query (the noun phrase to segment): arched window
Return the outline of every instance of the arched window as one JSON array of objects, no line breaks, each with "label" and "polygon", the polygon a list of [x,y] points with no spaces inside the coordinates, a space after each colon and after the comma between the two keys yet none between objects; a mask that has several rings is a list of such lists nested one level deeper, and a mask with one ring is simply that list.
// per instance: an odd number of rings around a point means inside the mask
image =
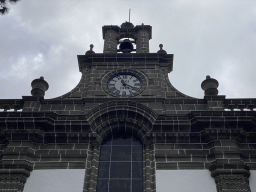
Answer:
[{"label": "arched window", "polygon": [[100,158],[99,166],[98,171],[97,192],[143,192],[143,151],[141,143],[132,136],[124,136],[116,135],[111,138],[103,143],[101,147]]}]

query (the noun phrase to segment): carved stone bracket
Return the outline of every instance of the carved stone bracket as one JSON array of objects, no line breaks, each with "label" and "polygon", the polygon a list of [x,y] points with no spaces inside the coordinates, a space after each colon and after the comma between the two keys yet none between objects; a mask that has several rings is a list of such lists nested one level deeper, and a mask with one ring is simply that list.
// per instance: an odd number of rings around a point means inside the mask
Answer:
[{"label": "carved stone bracket", "polygon": [[216,187],[217,185],[217,191],[219,192],[228,191],[232,191],[236,192],[240,191],[247,192],[251,192],[249,185],[249,181],[246,177],[238,175],[223,175],[215,177]]},{"label": "carved stone bracket", "polygon": [[249,170],[243,169],[229,170],[231,169],[217,169],[213,171],[212,172],[212,177],[214,177],[217,189],[217,192],[240,192],[251,192],[249,184],[249,179],[250,174]]},{"label": "carved stone bracket", "polygon": [[24,170],[1,170],[0,173],[0,191],[20,192],[22,192],[24,188],[26,181],[30,174],[28,171]]}]

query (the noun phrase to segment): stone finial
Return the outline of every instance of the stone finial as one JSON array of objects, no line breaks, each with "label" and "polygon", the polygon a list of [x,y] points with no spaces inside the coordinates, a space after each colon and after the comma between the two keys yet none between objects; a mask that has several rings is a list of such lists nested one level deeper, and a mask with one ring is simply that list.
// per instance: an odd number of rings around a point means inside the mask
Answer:
[{"label": "stone finial", "polygon": [[121,26],[122,29],[130,29],[134,28],[134,25],[132,23],[125,21],[127,22],[122,23]]},{"label": "stone finial", "polygon": [[93,50],[94,45],[92,44],[90,44],[90,50],[89,50],[84,54],[94,54],[95,52]]},{"label": "stone finial", "polygon": [[8,104],[4,104],[3,107],[4,108],[4,112],[8,112],[6,111],[10,109],[10,105]]},{"label": "stone finial", "polygon": [[156,53],[161,54],[166,54],[168,53],[164,50],[163,49],[163,44],[159,44],[159,46],[160,50]]},{"label": "stone finial", "polygon": [[49,84],[45,81],[43,76],[42,76],[38,79],[34,79],[31,84],[32,88],[31,93],[32,96],[38,97],[43,96],[45,95],[45,91],[47,91],[49,87]]},{"label": "stone finial", "polygon": [[218,89],[217,89],[219,84],[217,80],[212,78],[208,75],[207,75],[205,80],[202,82],[201,87],[205,92],[205,96],[217,96],[218,94]]}]

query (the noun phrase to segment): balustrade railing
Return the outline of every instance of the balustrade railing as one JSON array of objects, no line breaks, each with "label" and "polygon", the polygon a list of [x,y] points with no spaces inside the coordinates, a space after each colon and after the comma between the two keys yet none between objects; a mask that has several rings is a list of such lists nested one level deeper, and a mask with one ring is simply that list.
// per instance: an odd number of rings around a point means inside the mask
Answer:
[{"label": "balustrade railing", "polygon": [[256,99],[254,98],[252,99],[225,99],[224,102],[224,108],[225,110],[236,111],[256,111]]},{"label": "balustrade railing", "polygon": [[11,111],[17,112],[19,110],[23,109],[24,103],[23,99],[0,99],[0,110],[4,112]]},{"label": "balustrade railing", "polygon": [[[256,98],[252,98],[254,99],[225,99],[223,103],[224,105],[224,110],[227,111],[256,111]],[[11,111],[17,112],[18,111],[23,109],[24,105],[24,100],[22,99],[0,99],[0,111],[4,112]]]}]

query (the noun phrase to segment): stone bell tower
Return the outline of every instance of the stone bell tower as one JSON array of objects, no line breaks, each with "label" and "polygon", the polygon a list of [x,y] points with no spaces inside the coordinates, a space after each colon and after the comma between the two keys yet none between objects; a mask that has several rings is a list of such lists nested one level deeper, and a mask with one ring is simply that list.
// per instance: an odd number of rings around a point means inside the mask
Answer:
[{"label": "stone bell tower", "polygon": [[[256,134],[255,117],[256,99],[228,99],[223,95],[218,95],[218,81],[208,75],[202,83],[202,98],[194,98],[182,93],[175,88],[168,79],[168,75],[173,69],[173,54],[168,54],[160,43],[157,53],[149,53],[149,41],[152,37],[152,27],[144,24],[135,26],[131,23],[126,22],[119,26],[107,25],[102,28],[104,43],[103,53],[94,53],[92,44],[86,54],[77,56],[79,70],[82,74],[80,82],[73,90],[57,98],[49,99],[43,98],[50,85],[42,77],[31,82],[32,87],[31,96],[24,96],[20,99],[0,99],[0,129],[0,159],[0,191],[22,192],[26,181],[30,179],[30,173],[34,171],[58,169],[84,169],[83,192],[161,192],[157,188],[157,183],[168,186],[178,188],[176,183],[172,184],[172,179],[165,183],[159,180],[160,170],[165,170],[167,174],[176,176],[187,170],[195,170],[193,178],[197,178],[197,192],[202,188],[200,183],[202,179],[211,175],[209,182],[215,182],[213,189],[218,192],[252,192],[253,182],[249,183],[250,174],[256,170]],[[203,178],[195,171],[204,171]],[[190,182],[192,192],[194,183]],[[191,180],[184,176],[184,180]]]},{"label": "stone bell tower", "polygon": [[[149,53],[149,41],[152,37],[152,28],[151,26],[142,24],[143,25],[137,25],[135,28],[132,23],[126,22],[121,25],[121,27],[117,26],[103,26],[102,30],[103,34],[104,44],[104,48],[103,53],[114,53],[118,52],[129,53],[133,51],[137,53]],[[136,49],[133,48],[133,44],[136,44]],[[124,38],[126,38],[123,42],[119,40]],[[120,45],[120,49],[116,50],[118,45]],[[128,40],[131,39],[133,40]]]}]

